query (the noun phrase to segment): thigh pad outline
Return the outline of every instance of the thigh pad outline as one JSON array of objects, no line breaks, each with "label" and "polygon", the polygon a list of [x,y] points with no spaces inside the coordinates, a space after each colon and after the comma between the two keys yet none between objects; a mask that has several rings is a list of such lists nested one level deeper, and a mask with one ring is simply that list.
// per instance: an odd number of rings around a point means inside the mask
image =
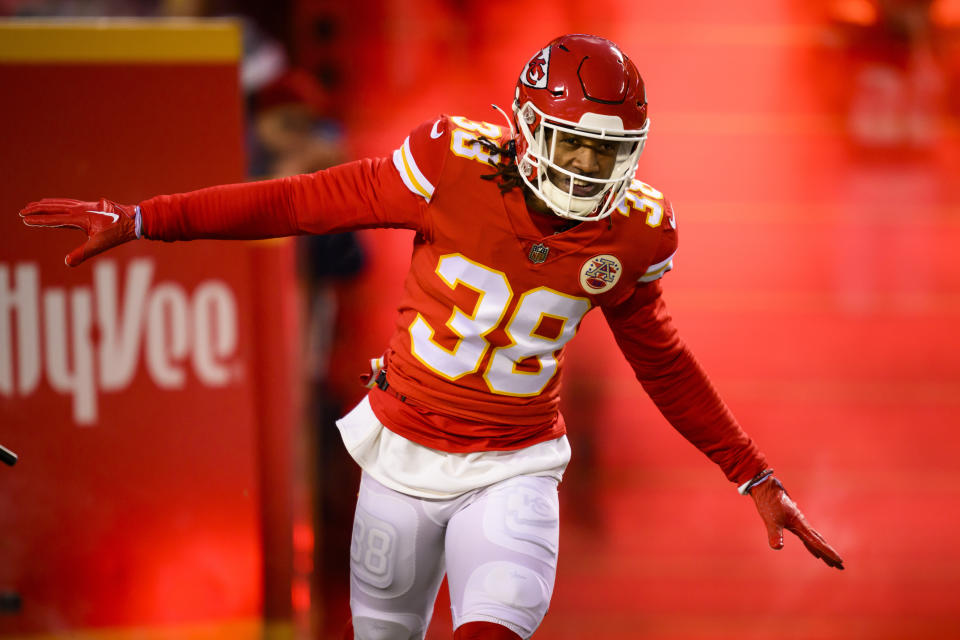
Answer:
[{"label": "thigh pad outline", "polygon": [[534,570],[512,562],[496,561],[479,566],[468,579],[461,610],[455,612],[455,625],[478,620],[493,620],[505,625],[526,638],[533,634],[543,620],[550,602],[552,587]]},{"label": "thigh pad outline", "polygon": [[544,492],[535,488],[517,484],[503,489],[490,499],[498,505],[489,505],[484,514],[483,525],[485,537],[491,542],[516,552],[531,556],[555,565],[559,547],[559,507],[555,488],[555,484],[551,484],[551,492]]},{"label": "thigh pad outline", "polygon": [[368,594],[380,598],[394,598],[406,594],[415,582],[415,544],[418,525],[416,511],[412,506],[395,497],[383,494],[378,494],[365,501],[361,495],[354,521],[350,552],[351,572],[357,580],[357,586]]}]

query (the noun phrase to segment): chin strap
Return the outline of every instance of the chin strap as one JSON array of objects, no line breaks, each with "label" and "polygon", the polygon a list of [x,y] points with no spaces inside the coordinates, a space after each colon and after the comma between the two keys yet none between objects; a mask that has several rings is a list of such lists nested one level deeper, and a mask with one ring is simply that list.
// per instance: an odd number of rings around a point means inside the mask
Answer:
[{"label": "chin strap", "polygon": [[513,140],[516,136],[516,132],[512,120],[503,109],[496,104],[491,104],[491,107],[499,112],[507,123],[507,125],[510,131],[510,139]]}]

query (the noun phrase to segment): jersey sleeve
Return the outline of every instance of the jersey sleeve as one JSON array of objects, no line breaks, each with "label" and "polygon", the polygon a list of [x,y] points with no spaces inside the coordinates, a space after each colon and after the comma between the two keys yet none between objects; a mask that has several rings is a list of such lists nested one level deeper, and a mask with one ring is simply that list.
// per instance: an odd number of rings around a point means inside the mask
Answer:
[{"label": "jersey sleeve", "polygon": [[692,353],[680,338],[662,299],[660,282],[656,281],[638,284],[630,298],[613,307],[603,309],[607,321],[622,352],[632,367],[638,380],[664,416],[676,430],[721,468],[728,479],[740,485],[767,467],[766,459],[751,439],[741,428]]},{"label": "jersey sleeve", "polygon": [[441,116],[434,120],[424,122],[412,131],[400,147],[393,152],[392,159],[393,164],[405,186],[413,195],[429,204],[440,178],[449,145],[450,125],[448,116]]},{"label": "jersey sleeve", "polygon": [[660,222],[660,241],[651,264],[643,275],[638,280],[642,283],[650,283],[660,279],[673,268],[673,260],[678,247],[678,237],[676,220],[673,207],[669,200],[663,199],[663,218]]},{"label": "jersey sleeve", "polygon": [[161,240],[184,240],[204,238],[253,239],[305,234],[323,234],[370,228],[405,228],[429,235],[430,231],[425,212],[439,177],[447,144],[447,119],[443,117],[416,127],[391,157],[359,160],[314,173],[264,181],[218,186],[180,194],[159,196],[140,202],[144,237]]}]

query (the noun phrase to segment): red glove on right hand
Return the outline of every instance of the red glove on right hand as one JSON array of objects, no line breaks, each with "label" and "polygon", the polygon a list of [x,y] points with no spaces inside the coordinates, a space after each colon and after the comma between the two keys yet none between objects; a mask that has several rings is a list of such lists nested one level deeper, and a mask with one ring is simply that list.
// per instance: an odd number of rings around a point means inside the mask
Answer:
[{"label": "red glove on right hand", "polygon": [[44,199],[30,204],[20,211],[20,215],[27,226],[56,227],[74,227],[82,229],[88,236],[87,242],[72,251],[66,256],[65,263],[69,266],[77,266],[85,260],[111,248],[137,238],[136,217],[138,208],[133,205],[121,205],[105,199],[93,203],[70,199]]},{"label": "red glove on right hand", "polygon": [[768,470],[768,475],[745,490],[755,501],[758,511],[766,526],[770,547],[776,550],[783,548],[783,528],[797,535],[811,554],[821,559],[829,566],[843,570],[843,560],[818,532],[810,526],[796,504],[788,495],[781,482],[771,475],[772,470]]}]

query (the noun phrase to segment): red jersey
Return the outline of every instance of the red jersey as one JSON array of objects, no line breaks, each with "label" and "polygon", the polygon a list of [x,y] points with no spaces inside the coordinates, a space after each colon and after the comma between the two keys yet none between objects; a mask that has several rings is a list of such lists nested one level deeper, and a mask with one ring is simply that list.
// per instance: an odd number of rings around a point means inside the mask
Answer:
[{"label": "red jersey", "polygon": [[[652,264],[657,277],[668,268],[677,243],[669,206],[658,192],[652,198],[634,192],[612,220],[580,224],[560,233],[545,236],[532,220],[520,188],[503,195],[497,183],[482,177],[492,173],[490,153],[475,140],[478,134],[502,143],[502,128],[457,117],[444,117],[416,128],[392,158],[406,186],[422,200],[423,225],[415,245],[387,365],[389,383],[396,392],[450,416],[493,427],[499,432],[500,445],[512,448],[563,434],[559,411],[559,375],[564,345],[574,336],[584,315],[595,306],[614,305],[630,296],[640,278],[650,278]],[[375,410],[385,404],[376,394],[371,400]]]},{"label": "red jersey", "polygon": [[744,482],[765,467],[765,461],[738,425],[672,327],[661,300],[658,279],[671,268],[677,245],[676,223],[671,206],[660,192],[635,180],[618,210],[604,220],[580,223],[564,231],[544,236],[527,207],[520,187],[502,194],[498,181],[487,179],[498,159],[476,137],[504,142],[504,131],[495,125],[445,115],[415,129],[390,159],[364,160],[312,174],[154,198],[141,203],[145,237],[168,240],[208,237],[247,238],[333,232],[372,227],[403,227],[416,231],[410,268],[386,359],[388,390],[373,389],[369,400],[378,418],[392,431],[433,449],[458,452],[520,449],[564,434],[564,424],[558,409],[563,347],[576,333],[586,312],[601,307],[622,350],[649,394],[672,424],[723,468],[730,480]]}]

